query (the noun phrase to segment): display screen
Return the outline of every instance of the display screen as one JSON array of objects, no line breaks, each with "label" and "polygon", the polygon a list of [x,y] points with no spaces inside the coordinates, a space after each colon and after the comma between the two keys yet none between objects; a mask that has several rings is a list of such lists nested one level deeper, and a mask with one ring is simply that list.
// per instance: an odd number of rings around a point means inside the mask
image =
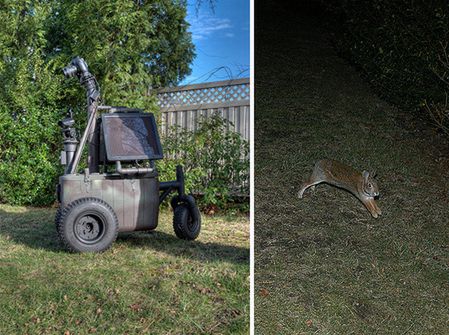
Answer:
[{"label": "display screen", "polygon": [[153,114],[141,113],[108,113],[102,115],[102,122],[107,159],[110,161],[150,160],[163,158],[162,150],[158,133],[155,121]]}]

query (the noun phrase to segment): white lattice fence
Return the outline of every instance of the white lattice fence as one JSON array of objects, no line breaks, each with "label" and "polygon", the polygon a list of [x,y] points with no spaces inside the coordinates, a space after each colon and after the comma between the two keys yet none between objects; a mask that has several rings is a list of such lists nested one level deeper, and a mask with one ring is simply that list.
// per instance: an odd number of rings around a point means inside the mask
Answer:
[{"label": "white lattice fence", "polygon": [[162,119],[161,130],[162,134],[167,134],[173,126],[177,125],[190,130],[196,130],[199,120],[218,114],[232,123],[232,130],[241,134],[244,139],[249,140],[249,131],[250,95],[249,78],[190,85],[172,88],[165,88],[158,91],[157,95],[158,99],[158,103],[161,108],[161,115]]},{"label": "white lattice fence", "polygon": [[241,101],[249,101],[250,90],[248,78],[214,82],[183,86],[172,88],[166,88],[158,91],[158,101],[160,108],[169,108],[179,106],[187,106],[204,104],[223,103],[227,103]]}]

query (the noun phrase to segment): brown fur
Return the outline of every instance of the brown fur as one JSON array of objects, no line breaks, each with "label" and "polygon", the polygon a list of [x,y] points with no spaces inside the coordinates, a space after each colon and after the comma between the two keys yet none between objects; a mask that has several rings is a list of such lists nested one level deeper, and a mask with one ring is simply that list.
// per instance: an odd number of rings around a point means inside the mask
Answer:
[{"label": "brown fur", "polygon": [[331,185],[345,189],[350,192],[362,202],[374,218],[376,218],[382,214],[374,199],[379,193],[377,184],[373,178],[374,176],[365,170],[361,173],[349,166],[334,160],[323,159],[317,162],[311,175],[301,186],[298,195],[301,199],[305,190],[311,186],[313,190],[316,185],[323,182]]}]

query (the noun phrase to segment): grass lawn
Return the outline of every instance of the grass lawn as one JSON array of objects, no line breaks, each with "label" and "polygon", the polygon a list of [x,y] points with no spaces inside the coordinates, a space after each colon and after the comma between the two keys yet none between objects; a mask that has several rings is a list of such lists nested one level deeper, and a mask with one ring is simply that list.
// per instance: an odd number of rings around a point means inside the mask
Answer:
[{"label": "grass lawn", "polygon": [[101,254],[73,254],[65,252],[57,239],[53,222],[55,210],[19,207],[0,205],[0,334],[216,334],[247,334],[249,327],[249,220],[243,216],[203,216],[202,232],[196,241],[190,242],[177,239],[172,229],[172,213],[168,210],[162,210],[157,231],[121,234],[110,250]]},{"label": "grass lawn", "polygon": [[[449,151],[446,142],[409,112],[401,112],[375,95],[354,69],[339,58],[328,39],[329,33],[320,27],[320,21],[297,11],[289,13],[278,3],[271,1],[272,7],[258,7],[256,33],[255,194],[255,320],[256,334],[447,334],[449,322]],[[375,220],[352,194],[324,184],[318,185],[315,191],[307,190],[301,200],[296,196],[299,186],[311,173],[314,163],[321,158],[333,158],[360,169],[376,169],[381,195],[378,203],[384,214]]]}]

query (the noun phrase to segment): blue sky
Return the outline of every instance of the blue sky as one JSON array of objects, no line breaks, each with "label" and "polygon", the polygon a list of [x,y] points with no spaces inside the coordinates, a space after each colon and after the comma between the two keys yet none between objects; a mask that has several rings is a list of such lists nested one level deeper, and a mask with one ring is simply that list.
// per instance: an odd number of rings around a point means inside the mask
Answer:
[{"label": "blue sky", "polygon": [[197,0],[188,0],[188,13],[187,20],[191,26],[189,30],[192,34],[192,39],[196,49],[196,57],[191,67],[193,72],[180,83],[182,84],[197,83],[224,80],[231,78],[242,77],[249,77],[250,57],[250,0],[215,0],[215,6],[213,11],[206,0],[197,11],[196,6]]}]

